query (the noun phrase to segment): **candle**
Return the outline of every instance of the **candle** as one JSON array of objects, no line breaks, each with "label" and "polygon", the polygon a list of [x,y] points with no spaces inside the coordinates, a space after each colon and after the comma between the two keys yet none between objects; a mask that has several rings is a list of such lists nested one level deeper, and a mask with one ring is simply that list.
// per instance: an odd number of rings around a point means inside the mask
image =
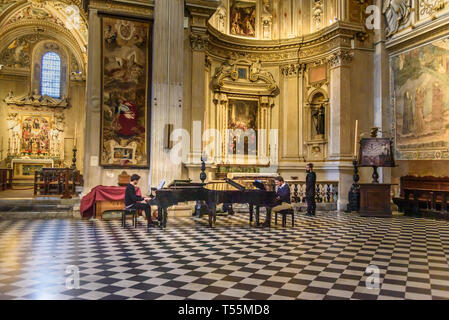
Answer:
[{"label": "candle", "polygon": [[75,127],[74,140],[74,149],[76,147],[77,137],[77,123],[75,123]]},{"label": "candle", "polygon": [[357,119],[355,125],[355,129],[354,146],[354,157],[357,157],[357,147],[358,131],[358,121]]}]

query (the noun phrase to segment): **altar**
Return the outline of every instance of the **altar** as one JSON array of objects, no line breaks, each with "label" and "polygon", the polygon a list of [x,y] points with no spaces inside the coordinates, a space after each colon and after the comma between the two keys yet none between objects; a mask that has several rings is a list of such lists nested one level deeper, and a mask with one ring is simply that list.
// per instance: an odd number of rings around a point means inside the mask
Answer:
[{"label": "altar", "polygon": [[42,170],[42,168],[53,168],[55,164],[54,159],[44,159],[46,158],[38,159],[15,158],[11,160],[11,167],[14,173],[14,179],[30,180],[34,179],[34,172]]}]

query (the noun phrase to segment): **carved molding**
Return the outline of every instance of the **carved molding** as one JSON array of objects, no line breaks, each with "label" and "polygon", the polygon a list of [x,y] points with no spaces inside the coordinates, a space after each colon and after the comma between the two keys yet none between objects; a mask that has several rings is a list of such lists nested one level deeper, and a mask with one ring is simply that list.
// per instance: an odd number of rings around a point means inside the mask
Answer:
[{"label": "carved molding", "polygon": [[36,107],[59,108],[65,108],[69,107],[69,103],[67,97],[63,97],[62,99],[57,99],[47,96],[48,95],[43,96],[36,93],[27,95],[19,96],[15,96],[11,90],[5,98],[4,101],[8,106],[27,107]]},{"label": "carved molding", "polygon": [[302,75],[305,70],[306,66],[305,64],[288,64],[280,67],[282,75],[285,77],[297,77],[301,75]]},{"label": "carved molding", "polygon": [[349,65],[352,61],[354,56],[353,52],[345,50],[341,50],[337,52],[334,52],[328,59],[328,63],[330,68],[340,67]]},{"label": "carved molding", "polygon": [[208,42],[208,38],[209,38],[207,34],[191,34],[190,36],[190,40],[191,48],[196,51],[204,51]]},{"label": "carved molding", "polygon": [[[272,74],[269,72],[263,69],[259,59],[252,60],[240,55],[235,54],[222,64],[216,71],[212,81],[212,89],[219,92],[228,92],[244,94],[250,94],[258,96],[274,96],[278,95],[280,91]],[[244,78],[239,77],[239,69],[244,69],[247,77]]]},{"label": "carved molding", "polygon": [[[210,35],[207,50],[209,55],[214,57],[223,61],[233,53],[245,53],[249,59],[259,59],[263,62],[278,63],[281,61],[284,63],[296,63],[299,59],[303,62],[308,63],[314,61],[320,56],[324,56],[338,49],[351,49],[351,40],[354,39],[359,32],[363,31],[362,27],[342,22],[338,22],[329,27],[325,28],[316,33],[300,38],[272,41],[251,41],[247,39],[233,37],[219,32],[210,25],[208,32]],[[369,49],[368,42],[364,43],[356,43],[365,49]]]}]

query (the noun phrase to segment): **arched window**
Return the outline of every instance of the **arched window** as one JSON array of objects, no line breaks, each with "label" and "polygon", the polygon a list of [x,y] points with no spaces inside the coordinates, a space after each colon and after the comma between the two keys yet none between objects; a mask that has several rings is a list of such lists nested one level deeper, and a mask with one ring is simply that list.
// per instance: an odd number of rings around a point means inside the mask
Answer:
[{"label": "arched window", "polygon": [[41,71],[41,96],[47,95],[53,98],[60,98],[61,92],[60,88],[61,82],[61,61],[60,57],[57,53],[53,52],[47,52],[42,56]]}]

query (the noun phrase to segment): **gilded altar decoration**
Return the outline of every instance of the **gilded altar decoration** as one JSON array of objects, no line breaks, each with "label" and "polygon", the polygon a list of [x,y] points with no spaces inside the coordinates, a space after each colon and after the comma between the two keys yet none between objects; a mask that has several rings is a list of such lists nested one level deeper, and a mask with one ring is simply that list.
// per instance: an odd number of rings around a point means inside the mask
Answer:
[{"label": "gilded altar decoration", "polygon": [[13,112],[8,114],[7,122],[8,136],[8,156],[15,157],[28,157],[35,158],[46,157],[59,158],[61,155],[61,150],[63,138],[63,116],[59,115],[39,114],[32,114]]},{"label": "gilded altar decoration", "polygon": [[150,87],[149,83],[150,55],[151,42],[150,38],[152,26],[151,22],[120,19],[112,17],[104,17],[102,24],[103,29],[102,36],[102,108],[101,113],[102,117],[101,140],[101,165],[113,167],[131,166],[136,167],[148,167],[149,163],[148,139],[149,131],[148,127]]},{"label": "gilded altar decoration", "polygon": [[48,156],[50,152],[50,130],[51,120],[49,117],[37,116],[24,116],[22,122],[22,131],[21,152],[22,154],[33,155],[41,155]]},{"label": "gilded altar decoration", "polygon": [[252,37],[256,37],[256,3],[243,1],[234,1],[231,7],[230,14],[230,33],[233,35]]},{"label": "gilded altar decoration", "polygon": [[447,76],[449,69],[449,39],[442,39],[418,48],[400,54],[393,57],[391,62],[392,74],[393,98],[395,113],[396,147],[399,153],[399,158],[404,159],[418,158],[423,159],[438,159],[437,154],[449,148],[449,80]]}]

